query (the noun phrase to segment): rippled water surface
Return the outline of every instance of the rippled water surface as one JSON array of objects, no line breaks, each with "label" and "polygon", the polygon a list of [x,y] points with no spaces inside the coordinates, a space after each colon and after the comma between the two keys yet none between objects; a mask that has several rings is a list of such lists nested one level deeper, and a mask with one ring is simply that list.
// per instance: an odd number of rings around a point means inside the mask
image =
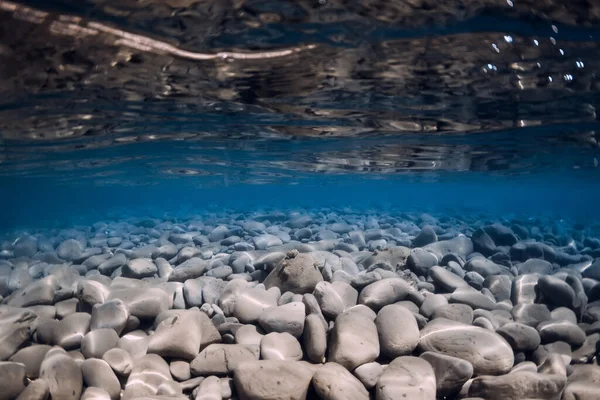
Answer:
[{"label": "rippled water surface", "polygon": [[38,1],[12,2],[0,0],[0,177],[5,225],[86,215],[96,216],[120,208],[175,212],[196,206],[300,206],[311,204],[424,207],[471,207],[499,212],[559,212],[589,218],[597,214],[599,138],[596,110],[600,104],[600,1],[519,0],[269,1],[156,0]]}]

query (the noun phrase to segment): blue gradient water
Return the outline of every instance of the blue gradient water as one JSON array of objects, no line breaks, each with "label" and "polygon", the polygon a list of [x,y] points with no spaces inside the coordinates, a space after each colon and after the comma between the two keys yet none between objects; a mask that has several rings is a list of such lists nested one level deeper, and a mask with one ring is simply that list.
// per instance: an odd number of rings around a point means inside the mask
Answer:
[{"label": "blue gradient water", "polygon": [[557,2],[468,2],[440,4],[427,2],[238,2],[139,2],[1,1],[0,56],[0,188],[1,230],[62,226],[130,216],[192,215],[208,210],[243,210],[342,207],[447,213],[481,213],[502,218],[507,216],[567,218],[592,226],[600,219],[598,122],[600,57],[600,21],[594,4],[566,9]]}]

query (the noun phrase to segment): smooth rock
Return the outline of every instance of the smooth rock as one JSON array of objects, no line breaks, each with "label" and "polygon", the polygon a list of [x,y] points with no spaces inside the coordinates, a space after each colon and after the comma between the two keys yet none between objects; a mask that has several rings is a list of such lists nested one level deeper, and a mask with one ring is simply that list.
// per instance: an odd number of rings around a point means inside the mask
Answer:
[{"label": "smooth rock", "polygon": [[283,361],[271,360],[262,360],[241,363],[234,371],[234,381],[236,392],[241,400],[283,399],[290,400],[302,400],[306,399],[308,391],[314,372],[313,367],[304,362]]},{"label": "smooth rock", "polygon": [[149,337],[147,352],[157,354],[163,357],[172,357],[187,360],[192,360],[199,354],[202,341],[203,329],[201,312],[193,310],[180,311],[177,315],[169,316],[163,319],[159,314],[157,320],[162,319],[158,325],[154,334]]},{"label": "smooth rock", "polygon": [[262,360],[287,360],[298,361],[303,358],[303,352],[300,344],[296,338],[287,332],[281,333],[273,332],[266,335],[262,338],[260,346],[260,355]]},{"label": "smooth rock", "polygon": [[81,351],[86,359],[91,358],[96,358],[100,359],[107,351],[115,347],[118,343],[119,337],[113,329],[108,328],[104,328],[88,332],[83,338],[81,345]]},{"label": "smooth rock", "polygon": [[0,361],[0,400],[11,400],[17,398],[25,389],[27,381],[26,378],[26,370],[25,365],[16,362]]},{"label": "smooth rock", "polygon": [[92,307],[90,325],[90,330],[94,330],[108,328],[113,329],[117,334],[121,334],[126,325],[130,315],[129,311],[125,303],[119,299],[114,299],[101,304],[96,304]]},{"label": "smooth rock", "polygon": [[530,326],[520,323],[510,322],[497,329],[496,332],[508,342],[515,351],[533,351],[540,345],[541,341],[540,335],[536,329]]},{"label": "smooth rock", "polygon": [[360,312],[353,311],[350,309],[336,318],[334,327],[331,333],[329,341],[328,357],[328,361],[340,364],[350,370],[352,370],[362,364],[374,361],[379,355],[380,351],[380,347],[377,329],[373,320]]},{"label": "smooth rock", "polygon": [[295,250],[289,252],[286,256],[265,279],[264,284],[267,289],[276,286],[283,292],[289,291],[300,294],[309,293],[313,291],[318,282],[323,281],[323,276],[317,267],[314,259],[308,254],[299,253]]},{"label": "smooth rock", "polygon": [[302,302],[292,302],[287,304],[267,309],[263,312],[258,321],[260,325],[267,333],[274,332],[286,332],[297,338],[301,336],[304,330],[304,325],[306,313],[305,306]]},{"label": "smooth rock", "polygon": [[245,290],[239,294],[235,302],[233,314],[241,323],[254,323],[258,321],[265,310],[277,306],[277,299],[273,294],[273,293],[260,288],[251,288]]},{"label": "smooth rock", "polygon": [[127,307],[131,315],[143,319],[147,319],[156,318],[160,313],[169,309],[169,297],[165,291],[157,288],[127,288],[123,289],[111,289],[108,300],[120,299]]},{"label": "smooth rock", "polygon": [[566,376],[545,374],[528,372],[517,372],[501,376],[480,376],[475,378],[470,385],[468,391],[469,396],[474,397],[479,397],[491,400],[511,400],[534,399],[556,399],[564,389],[566,382]]},{"label": "smooth rock", "polygon": [[418,325],[412,313],[404,307],[392,304],[383,307],[379,312],[375,320],[375,324],[378,332],[381,353],[386,356],[392,359],[397,357],[411,354],[418,345],[420,337]]},{"label": "smooth rock", "polygon": [[340,314],[357,303],[358,293],[353,287],[346,283],[342,282],[335,282],[331,283],[323,281],[318,283],[314,289],[313,294],[317,301],[324,316],[329,319],[334,319]]},{"label": "smooth rock", "polygon": [[436,397],[436,378],[433,368],[426,360],[415,357],[406,356],[396,358],[387,366],[376,385],[375,396],[377,400],[397,400],[395,399],[434,400]]},{"label": "smooth rock", "polygon": [[356,377],[360,380],[367,389],[370,389],[374,387],[383,373],[384,369],[382,365],[376,362],[372,362],[363,364],[356,368],[353,372]]},{"label": "smooth rock", "polygon": [[361,382],[356,378],[345,368],[339,364],[330,362],[317,369],[312,379],[312,385],[320,399],[327,400],[369,400],[369,394]]},{"label": "smooth rock", "polygon": [[5,361],[10,357],[30,338],[35,326],[37,315],[29,310],[22,308],[16,308],[4,305],[0,305],[0,361]]},{"label": "smooth rock", "polygon": [[112,400],[117,400],[120,398],[121,388],[119,381],[108,363],[100,359],[87,359],[82,363],[81,368],[82,373],[85,384],[89,387],[98,387],[106,390]]},{"label": "smooth rock", "polygon": [[436,387],[438,396],[449,396],[459,392],[462,387],[473,375],[473,367],[469,362],[459,358],[433,352],[423,352],[420,357],[428,362],[434,369],[436,380]]},{"label": "smooth rock", "polygon": [[408,294],[412,290],[409,284],[402,278],[387,278],[370,284],[361,290],[357,303],[365,305],[376,311],[380,310],[383,306],[403,300]]},{"label": "smooth rock", "polygon": [[49,395],[49,385],[45,380],[41,379],[37,379],[31,382],[25,389],[16,399],[19,400],[46,400]]},{"label": "smooth rock", "polygon": [[127,377],[131,372],[133,365],[133,359],[131,355],[125,350],[120,348],[113,348],[104,353],[102,359],[107,362],[113,371],[118,375],[122,377]]},{"label": "smooth rock", "polygon": [[83,388],[83,379],[81,369],[77,362],[73,359],[61,348],[55,347],[48,351],[40,367],[40,378],[44,380],[48,383],[50,395],[52,399],[63,400],[70,400],[68,399],[78,400],[81,396]]},{"label": "smooth rock", "polygon": [[193,376],[224,375],[231,373],[235,368],[245,361],[252,361],[258,358],[256,354],[245,345],[229,344],[211,344],[202,351],[190,364],[190,369]]},{"label": "smooth rock", "polygon": [[41,364],[44,359],[46,354],[52,347],[48,345],[31,344],[33,345],[21,349],[8,360],[25,365],[25,370],[26,376],[30,379],[37,379],[39,376],[39,372]]},{"label": "smooth rock", "polygon": [[320,363],[324,362],[327,349],[327,330],[318,315],[314,314],[311,314],[306,317],[304,326],[303,339],[304,348],[309,360],[314,363]]}]

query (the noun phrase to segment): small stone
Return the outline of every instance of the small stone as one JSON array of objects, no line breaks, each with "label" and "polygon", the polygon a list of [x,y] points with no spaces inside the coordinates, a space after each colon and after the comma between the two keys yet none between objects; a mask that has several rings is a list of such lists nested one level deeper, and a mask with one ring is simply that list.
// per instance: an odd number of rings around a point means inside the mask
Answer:
[{"label": "small stone", "polygon": [[188,380],[191,378],[191,372],[190,363],[183,361],[172,361],[169,366],[171,374],[174,379],[180,382]]},{"label": "small stone", "polygon": [[130,354],[126,350],[119,348],[113,348],[104,353],[102,359],[108,363],[108,364],[116,374],[120,376],[125,377],[129,376],[133,365],[133,360]]},{"label": "small stone", "polygon": [[346,283],[342,282],[335,282],[331,283],[323,281],[317,284],[313,293],[317,301],[324,316],[330,319],[334,319],[350,307],[356,305],[358,297],[358,292],[353,287]]},{"label": "small stone", "polygon": [[320,363],[324,362],[327,348],[327,331],[318,315],[314,314],[311,314],[306,317],[305,321],[303,337],[303,343],[309,360],[315,363]]}]

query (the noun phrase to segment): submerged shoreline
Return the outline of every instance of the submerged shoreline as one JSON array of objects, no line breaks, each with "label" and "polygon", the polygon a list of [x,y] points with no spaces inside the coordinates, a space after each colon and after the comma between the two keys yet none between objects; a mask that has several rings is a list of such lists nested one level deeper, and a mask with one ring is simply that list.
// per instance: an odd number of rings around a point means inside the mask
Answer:
[{"label": "submerged shoreline", "polygon": [[475,214],[463,217],[410,212],[354,212],[349,209],[325,209],[305,212],[217,213],[188,218],[131,218],[70,228],[29,231],[0,242],[0,387],[6,388],[0,399],[22,398],[107,399],[161,398],[226,399],[288,398],[365,399],[503,398],[580,399],[600,398],[598,355],[600,336],[600,244],[598,227],[547,218],[491,218]]}]

